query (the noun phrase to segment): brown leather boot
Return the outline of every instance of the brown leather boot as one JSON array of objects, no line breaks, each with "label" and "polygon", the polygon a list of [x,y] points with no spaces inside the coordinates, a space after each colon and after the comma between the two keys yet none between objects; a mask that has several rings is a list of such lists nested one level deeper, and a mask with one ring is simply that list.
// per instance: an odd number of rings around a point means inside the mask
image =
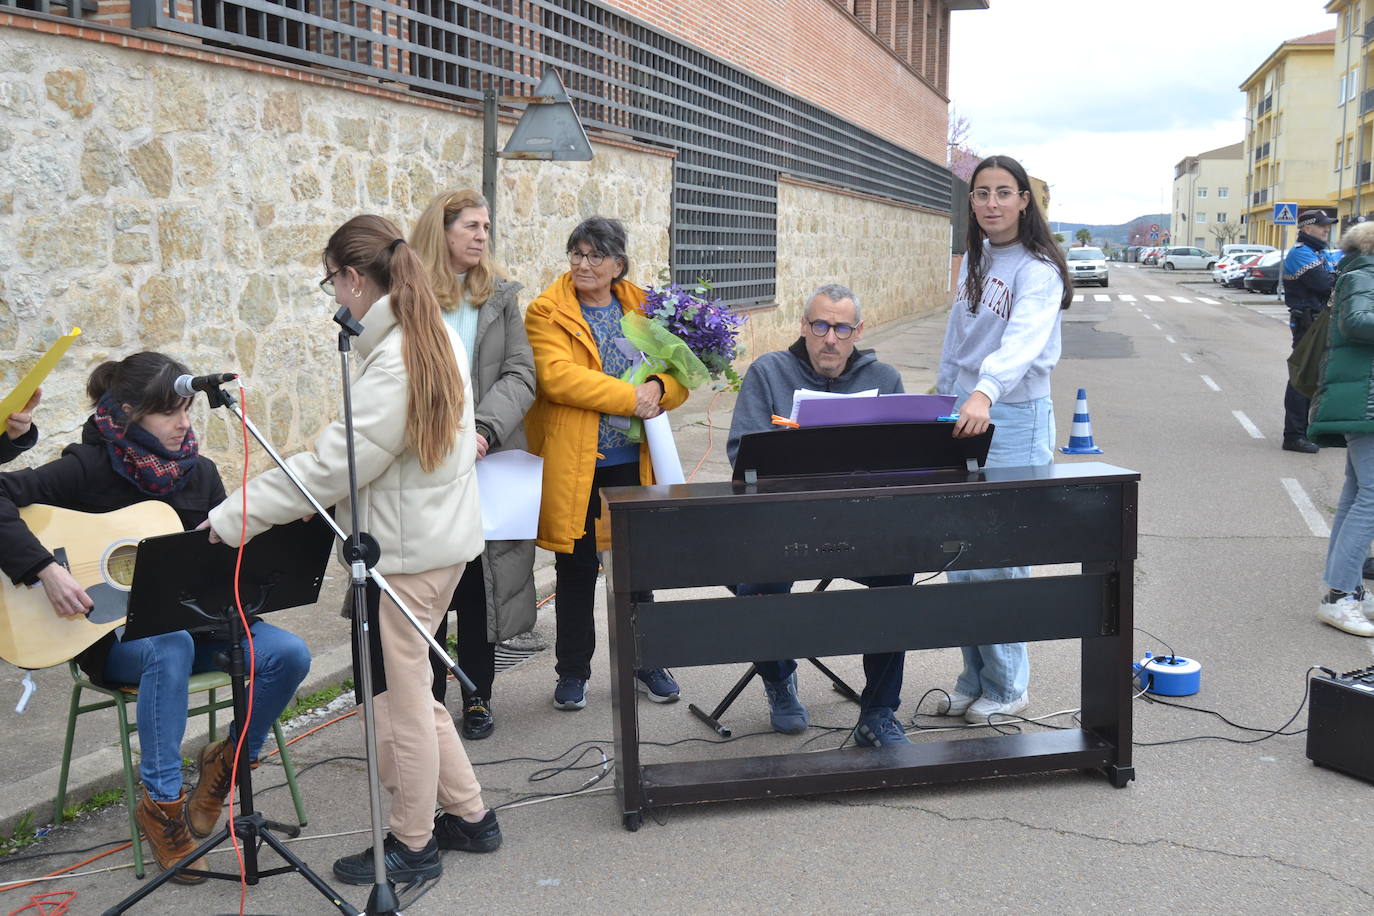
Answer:
[{"label": "brown leather boot", "polygon": [[[145,787],[140,796],[135,812],[135,817],[158,864],[165,869],[175,864],[195,849],[197,844],[190,834],[184,815],[186,796],[184,790],[178,799],[170,802],[160,802],[152,800]],[[172,880],[185,884],[199,884],[206,880],[203,876],[177,873]],[[186,867],[200,868],[203,860],[196,860]]]},{"label": "brown leather boot", "polygon": [[230,787],[233,765],[234,745],[226,740],[205,745],[200,754],[198,766],[199,778],[187,801],[186,818],[191,834],[202,839],[210,835],[215,829]]}]

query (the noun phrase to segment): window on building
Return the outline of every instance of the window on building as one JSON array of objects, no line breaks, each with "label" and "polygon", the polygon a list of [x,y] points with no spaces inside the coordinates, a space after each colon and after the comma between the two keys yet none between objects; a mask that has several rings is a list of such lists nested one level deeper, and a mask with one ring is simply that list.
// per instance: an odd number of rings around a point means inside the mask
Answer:
[{"label": "window on building", "polygon": [[1225,198],[1229,197],[1229,188],[1224,186],[1222,187],[1218,187],[1217,192],[1217,198]]},{"label": "window on building", "polygon": [[1359,70],[1358,65],[1351,70],[1347,83],[1347,100],[1354,100],[1357,96],[1359,92],[1360,81],[1359,76]]},{"label": "window on building", "polygon": [[1206,223],[1207,221],[1206,213],[1201,211],[1195,212],[1195,221],[1198,223]]},{"label": "window on building", "polygon": [[1346,97],[1347,74],[1342,74],[1339,79],[1338,84],[1337,104],[1342,105]]},{"label": "window on building", "polygon": [[1197,197],[1200,199],[1207,198],[1208,194],[1208,189],[1205,187],[1197,187]]},{"label": "window on building", "polygon": [[1344,145],[1343,141],[1337,141],[1335,149],[1335,163],[1334,168],[1338,170],[1342,165],[1342,158],[1344,149]]}]

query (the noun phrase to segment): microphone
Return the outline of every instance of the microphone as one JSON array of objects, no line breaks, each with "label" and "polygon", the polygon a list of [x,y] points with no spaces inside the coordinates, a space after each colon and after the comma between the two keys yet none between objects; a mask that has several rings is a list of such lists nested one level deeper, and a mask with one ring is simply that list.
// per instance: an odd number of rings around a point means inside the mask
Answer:
[{"label": "microphone", "polygon": [[182,375],[176,378],[173,385],[174,391],[179,397],[193,397],[195,392],[199,391],[206,392],[217,389],[219,385],[237,379],[238,375],[234,373],[218,373],[209,375],[194,377],[190,375]]}]

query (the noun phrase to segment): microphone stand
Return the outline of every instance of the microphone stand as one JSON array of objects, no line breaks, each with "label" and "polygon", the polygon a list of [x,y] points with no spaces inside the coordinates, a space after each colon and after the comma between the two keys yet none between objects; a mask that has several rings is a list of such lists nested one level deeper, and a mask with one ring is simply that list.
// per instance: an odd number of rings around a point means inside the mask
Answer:
[{"label": "microphone stand", "polygon": [[374,884],[365,912],[369,916],[390,916],[401,913],[398,896],[386,873],[383,848],[385,837],[382,821],[372,683],[371,649],[369,635],[373,623],[366,598],[366,581],[369,577],[393,603],[469,693],[477,692],[474,684],[374,567],[380,557],[380,547],[375,539],[360,529],[351,390],[350,356],[353,338],[362,333],[363,325],[343,306],[332,317],[341,329],[338,335],[351,516],[350,532],[345,532],[245,415],[231,394],[218,387],[205,390],[211,407],[224,406],[233,412],[344,545],[344,555],[350,566],[356,649],[360,670],[355,671],[362,697],[366,760],[373,842]]}]

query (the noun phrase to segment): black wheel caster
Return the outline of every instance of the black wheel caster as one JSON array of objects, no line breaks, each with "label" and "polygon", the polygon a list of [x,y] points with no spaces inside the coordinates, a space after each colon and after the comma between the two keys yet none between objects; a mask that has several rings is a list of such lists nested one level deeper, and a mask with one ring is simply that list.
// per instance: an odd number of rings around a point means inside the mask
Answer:
[{"label": "black wheel caster", "polygon": [[625,829],[631,832],[635,832],[639,830],[642,825],[643,821],[641,813],[636,811],[623,814],[623,825]]}]

